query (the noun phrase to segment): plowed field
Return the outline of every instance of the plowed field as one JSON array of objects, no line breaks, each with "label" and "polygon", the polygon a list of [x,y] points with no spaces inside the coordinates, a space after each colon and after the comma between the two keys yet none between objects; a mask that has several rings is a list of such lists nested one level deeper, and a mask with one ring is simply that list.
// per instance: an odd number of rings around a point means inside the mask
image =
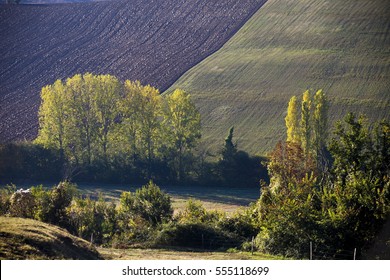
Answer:
[{"label": "plowed field", "polygon": [[78,73],[91,72],[97,74],[113,74],[122,79],[137,79],[144,83],[158,87],[162,91],[169,87],[181,74],[217,50],[261,7],[265,0],[129,0],[103,2],[44,5],[0,5],[0,142],[15,140],[32,139],[36,136],[38,125],[37,113],[40,103],[39,92],[42,87],[53,82],[57,79],[63,79]]}]

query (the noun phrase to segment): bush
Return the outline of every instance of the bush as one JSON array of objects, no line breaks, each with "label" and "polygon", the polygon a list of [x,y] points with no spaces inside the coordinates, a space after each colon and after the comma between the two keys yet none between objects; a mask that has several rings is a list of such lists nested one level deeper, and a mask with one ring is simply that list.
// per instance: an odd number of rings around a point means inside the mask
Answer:
[{"label": "bush", "polygon": [[67,213],[69,217],[69,222],[71,227],[79,237],[90,241],[97,244],[106,244],[110,243],[112,238],[117,230],[117,220],[116,207],[114,203],[108,204],[110,203],[105,202],[101,195],[99,197],[99,201],[95,201],[88,198],[85,199],[79,198],[74,199],[71,205],[67,209]]},{"label": "bush", "polygon": [[195,224],[197,223],[202,224],[200,223],[214,224],[218,222],[222,215],[216,211],[207,211],[199,200],[193,200],[191,199],[187,201],[187,202],[184,210],[180,212],[177,216],[178,221],[181,223],[190,223]]},{"label": "bush", "polygon": [[60,160],[58,151],[54,149],[48,149],[36,144],[28,142],[16,143],[0,144],[0,177],[3,181],[10,182],[20,181],[24,179],[35,181],[48,181],[59,180],[62,176],[62,170],[63,164]]},{"label": "bush", "polygon": [[49,218],[50,206],[50,190],[45,190],[45,188],[41,185],[37,186],[31,187],[31,192],[33,195],[35,199],[34,215],[34,219],[45,222],[47,222]]},{"label": "bush", "polygon": [[235,234],[223,231],[215,227],[209,225],[198,223],[190,223],[184,224],[172,223],[164,226],[162,230],[158,234],[155,241],[155,245],[166,246],[175,246],[189,248],[206,249],[210,250],[221,249],[226,249],[240,246],[243,240]]},{"label": "bush", "polygon": [[119,212],[117,220],[119,230],[115,234],[112,239],[112,247],[117,248],[142,247],[148,247],[154,242],[157,230],[157,228],[151,225],[149,221],[147,221],[140,216],[130,217],[123,212]]},{"label": "bush", "polygon": [[10,199],[12,195],[16,190],[16,186],[14,185],[9,185],[4,188],[1,188],[0,191],[0,215],[5,215],[9,213],[10,203]]},{"label": "bush", "polygon": [[250,211],[246,211],[242,213],[237,211],[232,217],[224,217],[220,219],[218,223],[218,227],[225,231],[233,233],[241,237],[246,239],[250,239],[258,234],[259,230],[259,226],[258,226],[256,218],[252,217]]},{"label": "bush", "polygon": [[169,195],[165,194],[157,185],[150,181],[148,185],[143,186],[141,189],[137,189],[135,193],[129,192],[122,192],[120,200],[121,208],[121,212],[127,213],[130,217],[139,216],[150,223],[151,225],[155,226],[163,222],[168,221],[172,219],[173,211]]},{"label": "bush", "polygon": [[10,215],[16,217],[29,218],[33,218],[34,214],[35,200],[30,190],[25,190],[21,189],[19,190],[18,190],[12,194],[9,200],[9,211]]},{"label": "bush", "polygon": [[55,187],[51,190],[50,195],[50,200],[49,207],[47,215],[47,222],[66,228],[70,227],[69,226],[69,220],[66,209],[71,203],[74,196],[75,196],[77,189],[76,185],[72,184],[68,182],[61,182]]}]

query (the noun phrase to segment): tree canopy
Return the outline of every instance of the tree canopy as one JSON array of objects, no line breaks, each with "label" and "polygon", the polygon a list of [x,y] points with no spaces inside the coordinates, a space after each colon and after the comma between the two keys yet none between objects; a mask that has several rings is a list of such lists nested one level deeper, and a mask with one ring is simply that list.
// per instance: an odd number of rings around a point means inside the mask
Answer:
[{"label": "tree canopy", "polygon": [[138,81],[126,81],[122,84],[116,77],[109,75],[95,75],[88,73],[83,75],[76,75],[64,81],[58,80],[53,84],[43,88],[41,92],[42,101],[39,111],[39,119],[40,127],[36,142],[46,147],[57,149],[66,165],[81,168],[90,168],[97,164],[108,167],[119,161],[129,164],[145,164],[146,178],[152,178],[155,163],[164,161],[175,170],[177,180],[182,181],[185,171],[184,156],[190,157],[197,141],[200,137],[200,114],[191,99],[190,95],[179,89],[165,97],[161,96],[158,90],[150,85],[144,86]]}]

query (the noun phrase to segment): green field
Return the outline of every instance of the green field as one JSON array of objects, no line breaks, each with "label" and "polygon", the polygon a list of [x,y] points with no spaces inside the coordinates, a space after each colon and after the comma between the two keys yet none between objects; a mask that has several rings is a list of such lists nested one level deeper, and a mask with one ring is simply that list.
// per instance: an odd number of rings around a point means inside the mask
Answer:
[{"label": "green field", "polygon": [[214,148],[220,146],[230,127],[234,124],[236,139],[240,148],[255,154],[263,155],[275,145],[277,141],[284,138],[284,119],[288,100],[293,95],[300,95],[307,89],[323,89],[331,103],[330,116],[331,122],[340,119],[348,111],[367,114],[373,120],[390,117],[390,29],[389,25],[390,11],[390,1],[376,0],[371,1],[363,0],[269,0],[241,29],[238,33],[217,52],[184,74],[167,92],[175,88],[182,88],[191,93],[202,115],[204,142]]}]

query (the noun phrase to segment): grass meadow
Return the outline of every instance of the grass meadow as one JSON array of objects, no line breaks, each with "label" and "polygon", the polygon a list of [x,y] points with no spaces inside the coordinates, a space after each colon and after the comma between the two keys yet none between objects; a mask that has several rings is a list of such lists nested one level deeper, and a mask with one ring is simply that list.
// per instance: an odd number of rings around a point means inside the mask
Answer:
[{"label": "grass meadow", "polygon": [[273,148],[278,141],[284,138],[284,120],[287,104],[291,96],[300,95],[307,89],[314,91],[322,88],[330,101],[330,123],[340,119],[349,111],[365,114],[373,120],[390,117],[390,62],[389,49],[390,39],[388,25],[390,10],[390,2],[381,0],[368,1],[364,0],[301,0],[269,0],[221,49],[185,73],[167,92],[177,88],[182,88],[191,94],[202,115],[203,137],[207,147],[217,147],[223,140],[229,128],[234,125],[239,148],[254,154],[264,155]]}]

